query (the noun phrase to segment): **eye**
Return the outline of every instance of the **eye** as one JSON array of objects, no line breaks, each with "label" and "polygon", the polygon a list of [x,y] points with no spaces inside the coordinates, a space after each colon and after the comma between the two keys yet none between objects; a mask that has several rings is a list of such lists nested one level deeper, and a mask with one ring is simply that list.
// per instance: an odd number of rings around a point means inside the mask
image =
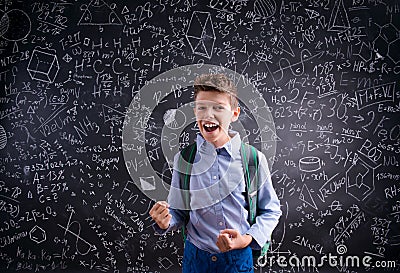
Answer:
[{"label": "eye", "polygon": [[207,108],[204,106],[197,106],[196,109],[200,111],[204,110]]},{"label": "eye", "polygon": [[221,105],[216,105],[218,106],[214,106],[214,110],[218,111],[222,111],[226,108],[225,107]]}]

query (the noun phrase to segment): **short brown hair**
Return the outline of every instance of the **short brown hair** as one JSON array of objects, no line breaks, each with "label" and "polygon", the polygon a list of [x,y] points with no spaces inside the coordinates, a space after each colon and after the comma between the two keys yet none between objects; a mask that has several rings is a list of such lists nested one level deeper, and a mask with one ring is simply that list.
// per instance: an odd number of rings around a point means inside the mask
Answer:
[{"label": "short brown hair", "polygon": [[225,74],[203,74],[195,78],[194,83],[194,97],[196,100],[197,94],[201,91],[215,91],[229,94],[231,98],[231,107],[234,108],[238,107],[238,94],[236,86],[233,83]]}]

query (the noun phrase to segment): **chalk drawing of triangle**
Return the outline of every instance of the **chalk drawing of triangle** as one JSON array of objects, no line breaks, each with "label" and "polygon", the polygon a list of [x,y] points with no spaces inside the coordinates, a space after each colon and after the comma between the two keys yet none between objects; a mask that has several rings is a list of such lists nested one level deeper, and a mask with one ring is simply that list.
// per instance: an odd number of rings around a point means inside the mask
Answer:
[{"label": "chalk drawing of triangle", "polygon": [[309,189],[306,184],[304,184],[301,190],[301,192],[299,198],[302,201],[306,203],[317,210],[318,210],[318,207],[317,207],[313,198],[311,194]]},{"label": "chalk drawing of triangle", "polygon": [[113,108],[103,104],[102,106],[103,114],[104,121],[106,122],[110,120],[118,120],[124,118],[125,114]]},{"label": "chalk drawing of triangle", "polygon": [[27,113],[31,114],[35,114],[35,110],[31,107],[33,106],[29,106]]},{"label": "chalk drawing of triangle", "polygon": [[196,47],[194,48],[193,52],[196,54],[209,58],[211,58],[211,56],[207,50],[206,46],[203,40],[201,38],[198,43]]},{"label": "chalk drawing of triangle", "polygon": [[310,19],[314,19],[319,17],[321,15],[316,11],[311,9],[307,9],[307,7],[305,10],[309,18]]},{"label": "chalk drawing of triangle", "polygon": [[295,57],[295,55],[290,45],[284,37],[285,36],[281,36],[277,44],[277,46],[285,52],[292,56],[293,57]]},{"label": "chalk drawing of triangle", "polygon": [[338,0],[340,1],[335,1],[335,5],[332,12],[329,23],[328,30],[329,31],[342,31],[347,29],[350,28],[350,25],[348,17],[347,12],[344,5],[343,0]]},{"label": "chalk drawing of triangle", "polygon": [[101,0],[93,0],[87,6],[82,4],[82,8],[84,11],[77,25],[122,25],[121,20],[111,7],[105,1]]}]

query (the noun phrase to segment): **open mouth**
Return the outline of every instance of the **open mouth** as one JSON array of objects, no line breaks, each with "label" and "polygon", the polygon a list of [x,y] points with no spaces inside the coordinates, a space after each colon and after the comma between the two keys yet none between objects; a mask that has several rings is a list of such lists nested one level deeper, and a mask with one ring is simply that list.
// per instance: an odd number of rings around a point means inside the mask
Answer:
[{"label": "open mouth", "polygon": [[212,132],[216,130],[217,128],[218,130],[219,125],[218,125],[214,123],[205,123],[207,124],[203,124],[203,127],[206,132]]}]

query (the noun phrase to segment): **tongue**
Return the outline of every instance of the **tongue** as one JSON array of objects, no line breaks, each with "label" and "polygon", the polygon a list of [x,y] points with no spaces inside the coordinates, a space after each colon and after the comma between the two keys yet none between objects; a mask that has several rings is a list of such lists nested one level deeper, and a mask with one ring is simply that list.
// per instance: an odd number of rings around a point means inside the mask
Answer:
[{"label": "tongue", "polygon": [[207,132],[211,132],[216,130],[218,127],[219,126],[205,127],[207,126],[204,127]]}]

